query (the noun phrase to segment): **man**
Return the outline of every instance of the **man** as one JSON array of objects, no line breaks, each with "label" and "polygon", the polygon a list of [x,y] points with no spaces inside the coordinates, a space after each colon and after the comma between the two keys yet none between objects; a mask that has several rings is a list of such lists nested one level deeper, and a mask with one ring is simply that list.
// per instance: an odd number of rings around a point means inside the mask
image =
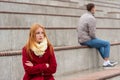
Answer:
[{"label": "man", "polygon": [[118,63],[116,62],[110,62],[109,59],[110,47],[110,43],[107,41],[102,40],[97,38],[95,34],[96,28],[96,20],[94,16],[95,10],[96,12],[95,5],[92,3],[88,3],[86,7],[88,12],[82,15],[79,20],[79,26],[77,27],[78,35],[78,41],[81,45],[85,45],[90,47],[95,48],[100,52],[100,54],[104,60],[103,67],[111,67],[115,65],[116,64]]}]

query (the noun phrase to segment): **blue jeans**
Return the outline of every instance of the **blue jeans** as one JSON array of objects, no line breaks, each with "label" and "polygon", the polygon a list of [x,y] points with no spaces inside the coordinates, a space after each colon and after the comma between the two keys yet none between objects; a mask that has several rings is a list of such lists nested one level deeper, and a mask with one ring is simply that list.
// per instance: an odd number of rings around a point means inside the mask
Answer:
[{"label": "blue jeans", "polygon": [[80,44],[84,45],[94,48],[95,48],[99,51],[101,56],[102,56],[103,60],[105,58],[109,58],[110,48],[110,43],[107,41],[106,41],[99,39],[95,38],[95,39],[90,40],[86,42]]}]

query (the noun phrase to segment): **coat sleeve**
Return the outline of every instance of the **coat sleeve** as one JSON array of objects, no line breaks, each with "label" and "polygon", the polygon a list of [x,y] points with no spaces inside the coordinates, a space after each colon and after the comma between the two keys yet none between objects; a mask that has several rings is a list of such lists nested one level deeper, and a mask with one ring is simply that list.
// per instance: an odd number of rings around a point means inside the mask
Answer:
[{"label": "coat sleeve", "polygon": [[26,61],[30,61],[29,57],[28,56],[25,48],[23,48],[22,51],[22,61],[25,72],[29,74],[35,74],[39,73],[43,74],[41,73],[47,69],[47,68],[46,64],[39,64],[32,67],[25,65]]},{"label": "coat sleeve", "polygon": [[49,62],[49,66],[45,72],[44,70],[44,74],[49,75],[50,74],[54,74],[55,73],[57,68],[57,64],[54,52],[53,48],[52,50],[52,54],[50,54]]},{"label": "coat sleeve", "polygon": [[89,18],[88,23],[89,36],[92,38],[96,38],[95,31],[96,33],[96,20],[93,18]]}]

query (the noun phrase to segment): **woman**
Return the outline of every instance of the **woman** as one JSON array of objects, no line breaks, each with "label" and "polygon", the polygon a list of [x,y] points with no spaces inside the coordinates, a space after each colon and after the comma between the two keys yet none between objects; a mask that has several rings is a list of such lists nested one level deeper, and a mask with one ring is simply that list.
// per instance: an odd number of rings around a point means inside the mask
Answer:
[{"label": "woman", "polygon": [[23,46],[22,53],[22,59],[23,65],[25,72],[25,76],[24,74],[23,80],[55,80],[52,74],[56,72],[56,69],[57,65],[54,53],[53,47],[49,41],[45,32],[45,31],[44,27],[38,24],[34,24],[30,29],[29,37],[28,41],[24,47]]}]

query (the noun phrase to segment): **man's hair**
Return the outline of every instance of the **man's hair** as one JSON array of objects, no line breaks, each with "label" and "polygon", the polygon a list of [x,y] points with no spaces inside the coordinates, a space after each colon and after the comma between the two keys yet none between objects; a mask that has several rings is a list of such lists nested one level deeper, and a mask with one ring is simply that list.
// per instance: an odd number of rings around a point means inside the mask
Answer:
[{"label": "man's hair", "polygon": [[88,3],[86,6],[87,10],[89,11],[93,10],[91,9],[94,8],[96,6],[92,3]]}]

